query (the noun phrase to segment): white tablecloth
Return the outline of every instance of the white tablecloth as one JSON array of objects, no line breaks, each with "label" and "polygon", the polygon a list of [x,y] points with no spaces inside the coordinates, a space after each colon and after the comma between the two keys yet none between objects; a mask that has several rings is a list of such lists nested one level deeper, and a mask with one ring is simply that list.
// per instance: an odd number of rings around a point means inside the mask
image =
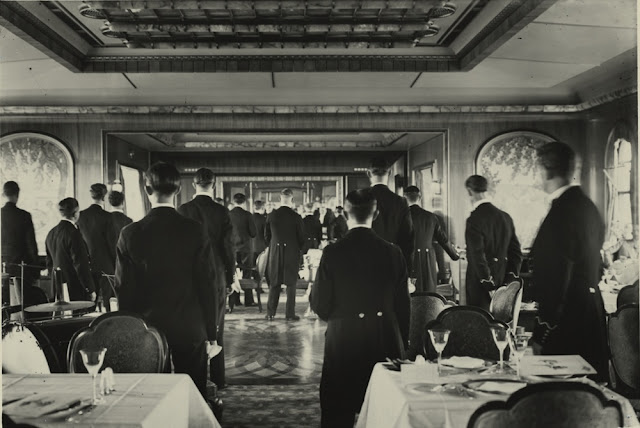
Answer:
[{"label": "white tablecloth", "polygon": [[[410,392],[405,386],[411,383],[421,381],[416,379],[412,380],[403,379],[401,372],[391,371],[379,364],[374,367],[357,423],[357,428],[451,428],[466,427],[469,420],[474,411],[483,404],[489,401],[506,400],[508,396],[478,393],[471,397],[463,395],[454,395],[444,392]],[[605,394],[610,398],[615,399],[621,402],[625,418],[625,427],[631,427],[638,426],[638,421],[630,404],[627,400],[609,390],[604,389]],[[589,380],[581,380],[592,385],[597,385]]]},{"label": "white tablecloth", "polygon": [[[105,403],[99,405],[87,414],[75,417],[76,421],[73,425],[79,427],[97,427],[106,426],[131,427],[216,428],[220,425],[189,376],[182,374],[115,374],[115,392],[105,397]],[[72,399],[81,398],[92,398],[92,384],[90,375],[84,374],[10,375],[2,375],[3,396],[19,395],[23,392],[37,392],[45,394],[65,395]],[[29,423],[41,427],[57,427],[65,425],[64,420],[49,420],[12,418],[17,422]]]}]

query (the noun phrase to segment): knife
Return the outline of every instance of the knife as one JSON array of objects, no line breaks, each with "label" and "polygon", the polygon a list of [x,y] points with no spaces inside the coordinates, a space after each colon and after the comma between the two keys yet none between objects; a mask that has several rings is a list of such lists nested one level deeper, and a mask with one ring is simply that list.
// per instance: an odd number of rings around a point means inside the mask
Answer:
[{"label": "knife", "polygon": [[55,409],[42,414],[41,416],[46,416],[65,411],[70,410],[77,407],[82,405],[82,400],[78,399],[70,403],[66,406],[61,408],[57,408]]}]

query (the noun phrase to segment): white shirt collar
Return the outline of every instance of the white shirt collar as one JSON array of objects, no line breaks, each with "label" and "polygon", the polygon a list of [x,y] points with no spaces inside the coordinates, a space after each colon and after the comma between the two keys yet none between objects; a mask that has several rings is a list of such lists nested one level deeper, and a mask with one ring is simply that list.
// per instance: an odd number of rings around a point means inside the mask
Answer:
[{"label": "white shirt collar", "polygon": [[151,204],[152,208],[164,207],[175,208],[173,203],[154,203],[152,202]]},{"label": "white shirt collar", "polygon": [[75,222],[71,220],[66,218],[62,218],[63,221],[66,221],[70,223],[74,226],[74,228],[78,229],[78,227]]},{"label": "white shirt collar", "polygon": [[566,191],[571,187],[577,186],[577,184],[569,184],[567,185],[559,188],[548,196],[550,202],[556,199],[557,199]]},{"label": "white shirt collar", "polygon": [[194,199],[198,196],[207,196],[213,199],[213,197],[210,193],[204,192],[196,192],[192,199]]},{"label": "white shirt collar", "polygon": [[473,203],[472,207],[472,211],[482,204],[487,203],[491,203],[491,200],[488,198],[483,198]]},{"label": "white shirt collar", "polygon": [[118,208],[113,208],[112,206],[111,212],[117,212],[124,213],[124,211],[123,210]]}]

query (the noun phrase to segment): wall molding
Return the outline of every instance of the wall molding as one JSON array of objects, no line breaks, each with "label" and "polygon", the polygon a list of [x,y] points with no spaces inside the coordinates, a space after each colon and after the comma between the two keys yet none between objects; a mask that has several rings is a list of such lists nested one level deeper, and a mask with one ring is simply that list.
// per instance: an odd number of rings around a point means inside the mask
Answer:
[{"label": "wall molding", "polygon": [[593,108],[628,96],[637,93],[637,84],[635,86],[615,91],[578,104],[556,105],[379,105],[361,105],[277,106],[250,106],[240,105],[200,106],[170,105],[148,106],[0,106],[0,115],[50,115],[54,114],[67,115],[112,114],[265,114],[369,114],[373,113],[386,114],[433,114],[485,113],[489,114],[502,113],[574,113],[586,111]]}]

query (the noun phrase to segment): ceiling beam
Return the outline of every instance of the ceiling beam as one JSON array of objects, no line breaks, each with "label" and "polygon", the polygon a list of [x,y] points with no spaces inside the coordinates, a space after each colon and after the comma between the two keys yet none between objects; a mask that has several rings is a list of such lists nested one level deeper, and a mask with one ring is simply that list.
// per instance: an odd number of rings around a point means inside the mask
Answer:
[{"label": "ceiling beam", "polygon": [[526,26],[533,21],[554,4],[558,0],[513,0],[504,10],[494,17],[492,21],[481,31],[477,35],[459,54],[461,71],[469,71],[488,57],[496,50],[514,36]]},{"label": "ceiling beam", "polygon": [[73,72],[81,72],[83,68],[83,64],[84,54],[47,25],[38,19],[24,7],[17,2],[13,1],[0,1],[0,25],[61,64]]}]

